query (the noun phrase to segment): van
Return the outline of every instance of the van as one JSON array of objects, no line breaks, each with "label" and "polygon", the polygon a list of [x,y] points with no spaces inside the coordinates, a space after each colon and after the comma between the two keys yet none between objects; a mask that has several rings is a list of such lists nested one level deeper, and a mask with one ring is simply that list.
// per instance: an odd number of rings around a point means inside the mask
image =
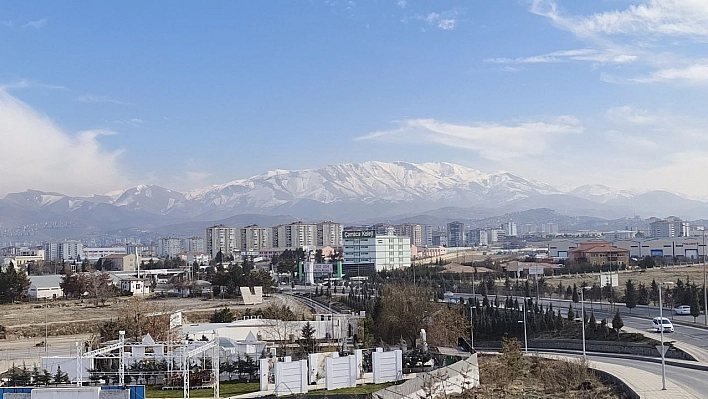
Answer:
[{"label": "van", "polygon": [[653,328],[657,331],[655,332],[660,332],[662,329],[662,323],[663,325],[663,331],[666,332],[674,332],[674,327],[669,319],[664,317],[665,318],[655,317],[652,322],[653,324]]}]

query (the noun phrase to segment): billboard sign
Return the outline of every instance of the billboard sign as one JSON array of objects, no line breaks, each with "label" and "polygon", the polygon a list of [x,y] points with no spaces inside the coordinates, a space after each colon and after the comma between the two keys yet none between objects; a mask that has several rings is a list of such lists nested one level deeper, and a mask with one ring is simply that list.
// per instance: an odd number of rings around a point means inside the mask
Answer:
[{"label": "billboard sign", "polygon": [[376,231],[374,230],[355,230],[353,231],[343,231],[343,237],[344,239],[351,238],[375,238],[376,236]]},{"label": "billboard sign", "polygon": [[543,275],[544,273],[544,267],[542,266],[530,266],[529,269],[529,274],[532,275]]},{"label": "billboard sign", "polygon": [[312,265],[313,269],[313,273],[318,274],[329,274],[333,273],[333,265],[329,263],[316,263]]},{"label": "billboard sign", "polygon": [[241,251],[240,254],[242,256],[259,256],[259,252],[257,251]]},{"label": "billboard sign", "polygon": [[615,273],[601,273],[600,278],[600,285],[602,286],[606,286],[610,285],[613,287],[618,287],[619,285],[619,278],[618,273],[614,272]]}]

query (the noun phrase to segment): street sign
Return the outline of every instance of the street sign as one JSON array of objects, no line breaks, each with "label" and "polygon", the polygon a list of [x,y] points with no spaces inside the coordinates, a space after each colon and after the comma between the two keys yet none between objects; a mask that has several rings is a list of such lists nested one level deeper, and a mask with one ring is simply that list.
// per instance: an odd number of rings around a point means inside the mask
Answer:
[{"label": "street sign", "polygon": [[257,251],[241,251],[240,254],[242,256],[259,256],[259,252]]},{"label": "street sign", "polygon": [[600,278],[600,286],[606,286],[610,285],[613,287],[618,287],[619,285],[619,280],[618,273],[614,272],[615,273],[601,273]]},{"label": "street sign", "polygon": [[530,266],[529,269],[529,274],[532,275],[543,275],[544,273],[544,267],[542,266]]},{"label": "street sign", "polygon": [[665,346],[659,345],[657,345],[656,348],[661,356],[665,356],[665,355],[669,348],[669,346],[663,345]]}]

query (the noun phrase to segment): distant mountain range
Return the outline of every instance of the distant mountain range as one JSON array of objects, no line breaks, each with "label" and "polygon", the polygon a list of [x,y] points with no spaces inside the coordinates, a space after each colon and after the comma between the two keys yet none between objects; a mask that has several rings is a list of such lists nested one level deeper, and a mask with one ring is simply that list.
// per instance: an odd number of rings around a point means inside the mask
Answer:
[{"label": "distant mountain range", "polygon": [[643,217],[675,215],[688,220],[708,217],[708,203],[689,199],[664,191],[637,193],[612,189],[601,185],[586,185],[564,192],[547,184],[507,173],[487,173],[450,163],[373,162],[329,165],[323,168],[296,171],[276,170],[252,177],[183,193],[153,185],[142,185],[121,191],[87,197],[72,197],[61,194],[33,190],[9,194],[0,201],[0,229],[6,237],[24,229],[56,229],[85,234],[118,229],[139,229],[199,231],[207,224],[231,219],[229,225],[255,223],[265,225],[296,220],[313,221],[332,220],[355,224],[377,221],[425,221],[430,224],[440,224],[453,220],[480,220],[501,216],[508,218],[535,210],[546,216],[550,209],[555,215],[577,221],[579,216],[595,219],[616,220],[639,215]]}]

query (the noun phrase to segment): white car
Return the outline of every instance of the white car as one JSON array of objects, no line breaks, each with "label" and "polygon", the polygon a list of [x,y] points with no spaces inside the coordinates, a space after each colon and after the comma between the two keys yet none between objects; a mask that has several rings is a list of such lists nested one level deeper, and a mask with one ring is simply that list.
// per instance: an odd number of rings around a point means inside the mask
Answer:
[{"label": "white car", "polygon": [[691,313],[691,309],[689,305],[683,305],[676,307],[674,310],[676,315],[690,315]]},{"label": "white car", "polygon": [[664,332],[674,332],[674,327],[670,320],[666,318],[655,317],[652,322],[653,324],[653,328],[657,331],[655,332],[659,332],[663,329]]}]

